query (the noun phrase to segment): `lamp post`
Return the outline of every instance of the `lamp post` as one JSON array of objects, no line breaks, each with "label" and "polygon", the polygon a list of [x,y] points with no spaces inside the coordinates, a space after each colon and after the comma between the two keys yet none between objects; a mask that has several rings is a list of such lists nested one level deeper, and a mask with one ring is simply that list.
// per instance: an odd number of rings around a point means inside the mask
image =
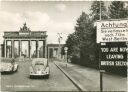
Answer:
[{"label": "lamp post", "polygon": [[62,33],[58,33],[58,37],[59,47],[59,60],[61,56],[61,48],[60,44],[62,39]]}]

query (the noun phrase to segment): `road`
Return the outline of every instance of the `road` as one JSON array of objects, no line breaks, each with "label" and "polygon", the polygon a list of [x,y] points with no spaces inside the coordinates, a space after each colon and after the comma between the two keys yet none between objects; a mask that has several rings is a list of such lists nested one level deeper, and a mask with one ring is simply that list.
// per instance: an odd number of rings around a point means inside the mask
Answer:
[{"label": "road", "polygon": [[1,90],[4,91],[78,91],[78,90],[68,78],[56,67],[52,61],[49,62],[50,70],[50,75],[49,79],[30,79],[29,76],[29,68],[30,62],[19,62],[19,66],[18,71],[12,74],[6,74],[1,76]]},{"label": "road", "polygon": [[[75,64],[70,63],[62,62],[55,61],[55,63],[70,75],[77,83],[78,85],[79,83],[83,91],[93,91],[91,92],[97,91],[99,92],[100,90],[100,77],[99,70],[83,66],[82,66]],[[127,81],[127,77],[117,75],[111,74],[113,73],[104,72],[103,75],[102,80],[103,78],[102,84],[103,82],[103,91],[111,92],[114,91],[122,92],[126,92],[128,91],[127,87],[128,89]],[[67,63],[67,68],[66,66]]]}]

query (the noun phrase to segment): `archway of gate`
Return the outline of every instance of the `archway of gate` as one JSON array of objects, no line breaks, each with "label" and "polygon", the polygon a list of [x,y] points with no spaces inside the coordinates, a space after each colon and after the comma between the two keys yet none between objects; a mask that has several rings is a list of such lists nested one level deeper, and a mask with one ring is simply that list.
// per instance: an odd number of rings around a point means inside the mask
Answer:
[{"label": "archway of gate", "polygon": [[[14,57],[17,58],[15,57],[20,57],[20,53],[21,55],[22,56],[28,58],[29,56],[33,58],[38,58],[36,57],[43,58],[44,54],[44,49],[43,51],[44,48],[43,41],[38,41],[38,42],[33,40],[32,42],[31,40],[31,44],[30,46],[29,41],[21,41],[19,45],[19,41],[14,41]],[[8,57],[11,57],[11,43],[9,40],[7,43],[7,48],[8,46],[7,51],[8,51],[7,54]]]},{"label": "archway of gate", "polygon": [[21,56],[28,57],[29,57],[29,42],[27,41],[21,41]]}]

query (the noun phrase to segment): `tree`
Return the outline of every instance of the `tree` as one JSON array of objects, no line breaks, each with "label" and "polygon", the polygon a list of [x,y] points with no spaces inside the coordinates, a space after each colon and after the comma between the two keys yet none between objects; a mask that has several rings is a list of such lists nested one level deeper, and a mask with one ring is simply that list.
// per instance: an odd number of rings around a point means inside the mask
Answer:
[{"label": "tree", "polygon": [[69,35],[67,40],[66,41],[66,45],[64,46],[68,47],[68,55],[74,56],[72,55],[75,54],[76,51],[78,51],[78,49],[76,49],[78,46],[78,39],[76,35],[74,34],[76,33],[73,33]]},{"label": "tree", "polygon": [[84,38],[87,36],[86,34],[88,26],[90,25],[88,25],[89,17],[89,16],[83,12],[82,13],[78,19],[77,18],[77,22],[75,28],[75,32],[69,35],[67,41],[66,40],[66,45],[68,48],[68,56],[69,54],[72,58],[79,59],[80,59],[80,55],[81,47],[82,47]]},{"label": "tree", "polygon": [[102,10],[101,8],[102,14],[102,19],[106,19],[107,17],[106,13],[106,9],[104,5],[104,2],[94,1],[91,7],[91,17],[87,14],[84,12],[82,12],[82,13],[78,19],[75,21],[77,22],[75,28],[75,32],[69,35],[67,41],[66,40],[66,45],[69,49],[68,50],[68,55],[72,56],[72,59],[77,60],[77,63],[84,65],[90,66],[94,65],[95,66],[98,62],[98,60],[94,60],[94,62],[90,62],[92,58],[93,55],[94,59],[98,55],[97,53],[96,34],[96,29],[93,25],[95,21],[100,19],[100,2],[101,4]]},{"label": "tree", "polygon": [[109,18],[115,19],[124,18],[128,18],[128,10],[124,7],[125,3],[126,2],[120,1],[112,1],[109,7]]},{"label": "tree", "polygon": [[77,22],[75,28],[75,35],[77,36],[79,48],[83,43],[83,39],[84,41],[86,36],[86,39],[88,35],[86,34],[89,34],[89,30],[88,29],[90,25],[90,20],[88,15],[86,14],[84,13],[86,12],[82,12],[82,13],[78,19],[77,18]]},{"label": "tree", "polygon": [[[91,19],[89,20],[91,20],[91,24],[95,24],[94,23],[95,21],[100,20],[100,16],[101,16],[101,20],[103,20],[108,19],[107,10],[103,1],[93,1],[93,2],[90,9],[91,11],[90,15]],[[91,33],[92,31],[91,40],[92,40],[90,46],[89,45],[90,49],[88,49],[91,57],[89,58],[92,59],[92,55],[94,59],[92,60],[95,62],[89,62],[90,65],[96,68],[98,68],[99,61],[98,63],[99,59],[99,49],[97,48],[99,48],[97,43],[96,42],[96,27],[93,26],[93,25],[90,27]]]},{"label": "tree", "polygon": [[67,41],[66,40],[66,45],[69,49],[68,50],[68,55],[72,56],[73,60],[75,58],[80,65],[80,63],[85,64],[88,60],[89,62],[89,55],[93,53],[95,42],[95,32],[93,26],[93,24],[89,17],[89,15],[88,15],[84,12],[82,12],[82,13],[78,19],[77,18],[77,22],[75,28],[75,32],[69,35]]},{"label": "tree", "polygon": [[[107,19],[108,17],[107,17],[107,11],[106,11],[106,8],[103,1],[94,1],[91,6],[91,9],[90,9],[92,11],[90,15],[92,18],[93,21],[100,20],[100,11],[101,11],[101,17],[102,19]],[[100,10],[100,8],[102,9]],[[100,4],[101,4],[101,5]],[[101,6],[101,7],[100,7]]]}]

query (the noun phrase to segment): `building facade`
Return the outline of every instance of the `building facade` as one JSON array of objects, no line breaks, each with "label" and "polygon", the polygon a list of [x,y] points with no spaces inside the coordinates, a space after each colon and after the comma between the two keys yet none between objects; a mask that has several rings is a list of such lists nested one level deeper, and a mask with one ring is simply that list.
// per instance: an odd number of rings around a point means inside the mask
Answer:
[{"label": "building facade", "polygon": [[65,44],[47,44],[47,57],[50,58],[62,59],[63,57],[62,53],[61,55],[61,50],[64,45]]}]

